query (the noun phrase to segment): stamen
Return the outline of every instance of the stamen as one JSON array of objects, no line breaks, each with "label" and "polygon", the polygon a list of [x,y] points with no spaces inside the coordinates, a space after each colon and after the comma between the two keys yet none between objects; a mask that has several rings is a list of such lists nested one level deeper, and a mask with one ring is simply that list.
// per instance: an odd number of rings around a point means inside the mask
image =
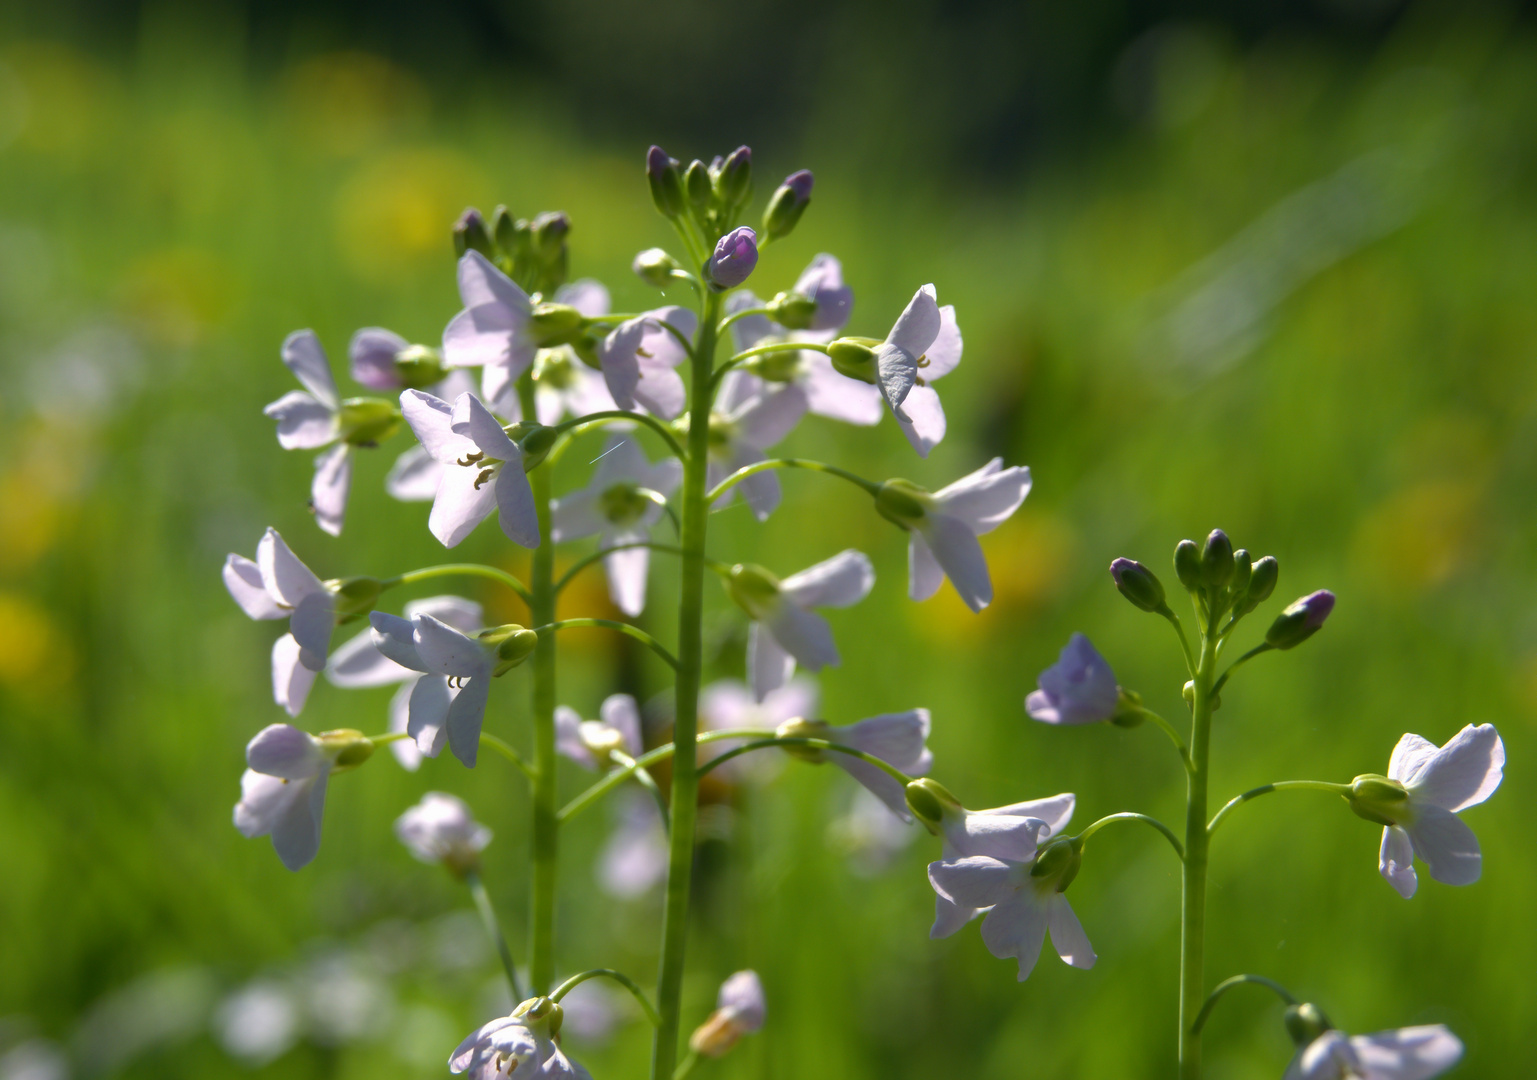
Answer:
[{"label": "stamen", "polygon": [[652,358],[654,355],[643,348],[637,348],[636,353],[637,357]]},{"label": "stamen", "polygon": [[917,359],[916,364],[917,367],[922,368],[929,366],[930,362],[925,353]]},{"label": "stamen", "polygon": [[476,452],[468,455],[463,459],[459,459],[456,463],[461,466],[468,467],[478,463],[485,457],[484,452]]},{"label": "stamen", "polygon": [[485,483],[491,479],[495,472],[493,468],[488,468],[480,472],[473,484],[473,488],[477,490]]}]

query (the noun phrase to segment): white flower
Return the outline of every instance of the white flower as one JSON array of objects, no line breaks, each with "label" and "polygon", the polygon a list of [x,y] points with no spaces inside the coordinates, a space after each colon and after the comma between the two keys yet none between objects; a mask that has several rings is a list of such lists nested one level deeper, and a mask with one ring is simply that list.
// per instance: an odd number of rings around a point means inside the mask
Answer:
[{"label": "white flower", "polygon": [[977,471],[932,494],[899,481],[888,482],[877,497],[877,507],[909,532],[910,597],[920,602],[934,595],[947,576],[962,599],[975,612],[991,603],[993,591],[986,561],[977,538],[995,529],[1015,512],[1030,491],[1031,475],[1028,467],[1002,467],[1001,458],[996,458]]},{"label": "white flower", "polygon": [[1462,1058],[1463,1044],[1443,1025],[1425,1025],[1381,1032],[1366,1036],[1348,1036],[1336,1030],[1328,1030],[1299,1051],[1286,1070],[1284,1080],[1428,1080],[1453,1066]]},{"label": "white flower", "polygon": [[555,1040],[562,1015],[560,1006],[546,998],[533,998],[518,1005],[509,1016],[491,1021],[470,1034],[458,1047],[448,1061],[451,1073],[465,1073],[473,1080],[560,1080],[564,1078],[591,1079],[587,1070],[564,1055]]},{"label": "white flower", "polygon": [[599,343],[598,352],[601,369],[609,391],[619,409],[634,411],[637,403],[656,416],[671,420],[681,413],[686,403],[686,388],[675,369],[688,355],[679,337],[691,341],[697,328],[697,317],[691,310],[676,306],[668,306],[641,314],[620,324]]},{"label": "white flower", "polygon": [[448,548],[457,545],[496,507],[504,533],[516,543],[531,549],[540,545],[539,529],[532,491],[525,472],[520,448],[507,436],[500,423],[473,394],[462,394],[453,405],[421,391],[409,390],[401,395],[401,410],[425,450],[443,467],[428,522],[430,531]]},{"label": "white flower", "polygon": [[[611,436],[588,486],[554,501],[551,508],[551,532],[555,543],[598,534],[600,550],[647,542],[664,511],[656,496],[666,499],[681,481],[682,465],[671,457],[652,465],[636,442],[627,436]],[[608,554],[603,560],[612,600],[628,617],[638,616],[644,608],[650,552],[646,547],[631,547]]]},{"label": "white flower", "polygon": [[[449,686],[447,676],[429,675],[404,667],[380,653],[375,645],[372,630],[365,630],[333,651],[325,676],[334,685],[345,688],[364,688],[398,683],[402,684],[389,705],[389,732],[408,733],[411,702],[418,691],[418,684],[424,682],[430,685],[420,688],[425,700],[417,706],[419,715],[438,711],[438,701],[445,709],[459,690]],[[456,596],[437,596],[409,602],[404,606],[404,617],[408,620],[419,614],[426,614],[466,634],[473,634],[483,628],[482,605]],[[413,740],[397,740],[388,746],[401,765],[410,771],[417,771],[422,757],[422,751]]]},{"label": "white flower", "polygon": [[[797,676],[784,685],[771,691],[760,701],[746,685],[734,679],[722,679],[701,688],[699,702],[700,730],[722,731],[735,729],[773,732],[786,721],[815,715],[818,705],[818,690],[814,680]],[[777,767],[776,756],[755,755],[725,763],[716,772],[739,779],[749,774],[761,777]],[[721,750],[721,744],[713,743],[699,749],[701,760],[709,760]]]},{"label": "white flower", "polygon": [[[420,501],[431,502],[435,497],[445,468],[444,464],[432,456],[419,442],[400,453],[385,479],[385,489],[390,496],[401,501]],[[461,394],[475,391],[475,383],[466,369],[453,369],[442,381],[424,389],[428,393],[445,401],[455,401]]]},{"label": "white flower", "polygon": [[[805,390],[793,383],[772,389],[746,373],[734,370],[726,374],[710,417],[708,482],[712,487],[739,469],[765,459],[763,451],[785,438],[809,409]],[[759,521],[765,520],[779,504],[781,491],[778,478],[771,469],[745,478],[715,502],[714,510],[727,506],[739,490]]]},{"label": "white flower", "polygon": [[1045,723],[1060,725],[1079,725],[1107,720],[1116,714],[1119,701],[1119,688],[1111,667],[1085,635],[1075,632],[1061,652],[1057,663],[1041,672],[1038,678],[1039,689],[1026,696],[1025,708],[1032,718]]},{"label": "white flower", "polygon": [[231,595],[249,617],[259,620],[289,618],[289,632],[275,642],[272,654],[273,699],[292,716],[300,714],[317,672],[325,667],[330,638],[335,621],[335,594],[293,554],[276,530],[269,528],[257,546],[257,559],[253,561],[231,552],[223,569],[223,579]]},{"label": "white flower", "polygon": [[341,419],[342,404],[322,346],[311,329],[290,333],[282,347],[282,360],[308,392],[295,390],[264,407],[264,414],[278,421],[277,438],[283,449],[328,449],[316,458],[310,503],[319,526],[334,537],[342,531],[352,468],[352,444],[343,438]]},{"label": "white flower", "polygon": [[634,759],[642,753],[640,718],[636,700],[628,694],[614,694],[605,699],[600,708],[600,721],[583,720],[577,711],[566,706],[558,706],[555,713],[557,751],[585,769],[593,770],[608,762],[610,754],[616,750]]},{"label": "white flower", "polygon": [[492,839],[492,830],[475,821],[468,805],[455,796],[438,792],[427,792],[417,804],[404,812],[396,821],[394,827],[396,835],[414,857],[425,863],[442,863],[459,873],[472,868],[478,863],[479,854]]},{"label": "white flower", "polygon": [[[919,708],[903,712],[874,716],[846,726],[834,726],[822,721],[795,718],[778,725],[775,733],[781,737],[811,737],[850,747],[881,759],[910,776],[923,776],[932,765],[932,754],[925,745],[932,725],[928,709]],[[798,747],[793,753],[818,763],[830,761],[840,767],[878,798],[903,821],[911,821],[904,785],[875,765],[845,753]]]},{"label": "white flower", "polygon": [[717,1008],[706,1021],[691,1034],[689,1046],[694,1052],[713,1057],[720,1057],[730,1049],[742,1035],[753,1033],[761,1029],[766,1021],[766,1002],[760,979],[754,970],[743,970],[733,974],[723,982],[718,995]]},{"label": "white flower", "polygon": [[216,1011],[213,1020],[216,1037],[226,1052],[250,1067],[259,1067],[277,1059],[289,1050],[299,1038],[299,1012],[292,993],[282,984],[272,980],[256,980],[225,998]]},{"label": "white flower", "polygon": [[1481,873],[1481,851],[1472,830],[1455,814],[1487,799],[1500,785],[1505,758],[1503,743],[1493,725],[1467,725],[1442,748],[1415,734],[1404,734],[1391,754],[1387,784],[1379,778],[1361,777],[1352,785],[1351,805],[1369,819],[1385,823],[1378,867],[1382,875],[1405,899],[1413,896],[1418,885],[1412,859],[1417,854],[1426,864],[1433,879],[1449,885],[1466,885],[1477,881]]},{"label": "white flower", "polygon": [[328,778],[337,765],[354,766],[370,755],[373,746],[358,732],[345,730],[328,732],[317,738],[288,724],[274,724],[260,731],[247,746],[247,769],[242,777],[242,798],[233,811],[234,825],[249,838],[270,834],[277,854],[288,869],[297,870],[309,863],[317,853]]},{"label": "white flower", "polygon": [[947,421],[939,397],[930,384],[956,367],[962,355],[962,339],[951,304],[939,308],[933,284],[923,286],[914,296],[882,344],[874,347],[878,387],[908,440],[922,458],[944,438]]},{"label": "white flower", "polygon": [[780,581],[760,567],[734,566],[728,582],[728,592],[753,620],[749,633],[747,664],[750,681],[759,700],[786,683],[798,663],[812,672],[841,663],[828,623],[812,607],[847,607],[863,599],[874,585],[874,570],[864,553],[850,549]]},{"label": "white flower", "polygon": [[667,872],[669,855],[668,840],[659,811],[652,797],[637,789],[631,789],[616,800],[617,825],[600,852],[595,867],[596,880],[604,892],[618,899],[629,900],[645,895],[662,882]]},{"label": "white flower", "polygon": [[460,258],[457,271],[459,292],[465,308],[452,319],[443,333],[443,360],[450,367],[481,367],[484,399],[502,406],[509,391],[515,397],[515,383],[533,362],[539,345],[531,324],[532,303],[523,290],[473,248]]}]

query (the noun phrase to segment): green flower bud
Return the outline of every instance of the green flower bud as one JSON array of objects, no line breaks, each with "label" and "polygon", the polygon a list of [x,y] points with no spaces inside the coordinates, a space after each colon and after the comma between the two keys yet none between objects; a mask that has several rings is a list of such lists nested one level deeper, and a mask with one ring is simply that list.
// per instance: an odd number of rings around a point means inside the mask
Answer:
[{"label": "green flower bud", "polygon": [[564,343],[572,338],[584,325],[585,317],[573,306],[555,303],[541,303],[533,307],[530,319],[530,326],[539,345],[545,347]]},{"label": "green flower bud", "polygon": [[[775,732],[777,738],[805,738],[828,739],[829,725],[824,721],[816,721],[795,717],[780,723]],[[786,753],[811,763],[820,764],[825,762],[827,752],[818,748],[792,745],[783,748]]]},{"label": "green flower bud", "polygon": [[333,773],[356,768],[366,761],[374,752],[374,744],[359,731],[352,729],[336,729],[320,733],[316,737],[320,743],[322,751],[331,756],[334,762]]},{"label": "green flower bud", "polygon": [[1124,558],[1116,558],[1109,567],[1117,588],[1126,599],[1142,611],[1156,612],[1167,609],[1164,589],[1160,581],[1148,568],[1136,561]]},{"label": "green flower bud", "polygon": [[738,564],[732,567],[724,584],[732,600],[754,619],[762,619],[770,612],[778,599],[780,591],[779,578],[760,566],[748,564]]},{"label": "green flower bud", "polygon": [[691,209],[696,219],[702,224],[709,216],[713,200],[713,186],[707,169],[703,162],[696,159],[688,165],[683,177],[683,185]]},{"label": "green flower bud", "polygon": [[1125,728],[1133,728],[1141,725],[1146,719],[1140,695],[1123,687],[1118,686],[1116,710],[1109,719],[1112,724]]},{"label": "green flower bud", "polygon": [[1179,542],[1174,553],[1174,565],[1178,579],[1188,592],[1197,593],[1203,586],[1200,551],[1192,540],[1186,539]]},{"label": "green flower bud", "polygon": [[412,345],[396,354],[395,367],[402,387],[408,389],[418,389],[430,386],[442,380],[447,375],[447,369],[443,366],[440,351],[424,345]]},{"label": "green flower bud", "polygon": [[548,997],[540,996],[523,1001],[512,1011],[511,1016],[522,1020],[531,1027],[546,1027],[551,1038],[558,1035],[563,1023],[563,1010],[561,1006]]},{"label": "green flower bud", "polygon": [[1266,632],[1266,642],[1276,649],[1290,649],[1306,640],[1320,629],[1334,607],[1335,595],[1327,590],[1319,590],[1290,604],[1274,621]]},{"label": "green flower bud", "polygon": [[842,375],[874,385],[877,381],[876,361],[873,346],[880,343],[870,339],[844,337],[829,343],[828,354],[834,368]]},{"label": "green flower bud", "polygon": [[647,178],[654,204],[660,213],[670,219],[678,217],[684,210],[684,198],[682,178],[678,168],[679,162],[668,155],[658,146],[652,145],[647,156]]},{"label": "green flower bud", "polygon": [[1242,601],[1246,594],[1249,582],[1252,575],[1252,557],[1246,549],[1240,549],[1234,553],[1234,572],[1229,585],[1229,591],[1235,606]]},{"label": "green flower bud", "polygon": [[771,319],[789,330],[804,330],[810,327],[817,311],[817,303],[813,300],[795,292],[780,292],[766,305]]},{"label": "green flower bud", "polygon": [[537,633],[518,624],[507,624],[483,630],[476,636],[478,640],[489,647],[495,647],[497,662],[492,675],[498,677],[524,662],[534,651],[540,638]]},{"label": "green flower bud", "polygon": [[1209,534],[1201,555],[1201,580],[1214,594],[1225,586],[1232,579],[1234,572],[1234,551],[1230,540],[1222,530],[1216,528]]},{"label": "green flower bud", "polygon": [[673,273],[682,268],[674,257],[661,248],[652,248],[639,252],[632,264],[632,270],[646,283],[658,288],[666,288],[671,282]]},{"label": "green flower bud", "polygon": [[909,782],[905,789],[905,798],[909,808],[931,833],[937,833],[946,813],[956,813],[963,809],[959,800],[938,782],[925,776]]},{"label": "green flower bud", "polygon": [[901,479],[892,479],[881,484],[875,496],[875,506],[878,513],[905,531],[909,530],[927,514],[922,497],[928,494],[926,490],[909,481]]},{"label": "green flower bud", "polygon": [[1284,1012],[1284,1024],[1295,1045],[1300,1048],[1309,1045],[1328,1031],[1333,1030],[1333,1025],[1317,1005],[1310,1003],[1289,1005]]},{"label": "green flower bud", "polygon": [[786,383],[793,381],[799,370],[799,354],[791,350],[765,353],[751,358],[741,365],[742,369],[769,382]]},{"label": "green flower bud", "polygon": [[494,210],[491,225],[491,234],[497,247],[502,253],[511,255],[517,245],[516,224],[513,216],[505,205],[498,205]]},{"label": "green flower bud", "polygon": [[751,149],[745,145],[739,147],[726,158],[717,177],[716,185],[721,205],[730,213],[750,200],[752,192],[751,171]]},{"label": "green flower bud", "polygon": [[456,255],[461,257],[469,250],[476,250],[489,259],[494,258],[495,250],[483,218],[478,210],[472,207],[465,210],[455,225],[453,231],[453,239]]},{"label": "green flower bud", "polygon": [[522,421],[511,426],[508,434],[519,445],[523,455],[523,464],[525,472],[530,472],[543,462],[558,438],[558,433],[555,427]]},{"label": "green flower bud", "polygon": [[571,226],[569,216],[562,211],[540,213],[535,217],[531,225],[532,238],[538,254],[547,262],[552,262],[562,254]]},{"label": "green flower bud", "polygon": [[1362,774],[1352,781],[1349,792],[1345,797],[1351,809],[1356,815],[1374,823],[1389,826],[1402,823],[1407,815],[1409,794],[1402,783],[1377,774]]},{"label": "green flower bud", "polygon": [[397,431],[402,421],[402,415],[397,405],[384,399],[358,397],[343,400],[337,416],[338,430],[343,440],[351,445],[371,447],[388,438]]},{"label": "green flower bud", "polygon": [[334,596],[334,610],[340,616],[356,616],[372,610],[383,588],[379,580],[371,577],[359,576],[325,582]]},{"label": "green flower bud", "polygon": [[1037,856],[1030,870],[1030,876],[1043,884],[1054,884],[1056,893],[1065,892],[1081,868],[1082,841],[1076,838],[1061,838],[1047,845]]},{"label": "green flower bud", "polygon": [[1278,580],[1278,563],[1274,556],[1265,556],[1256,561],[1253,566],[1241,611],[1246,614],[1268,598],[1273,592]]},{"label": "green flower bud", "polygon": [[801,170],[788,177],[773,193],[763,216],[762,231],[767,240],[776,240],[788,235],[792,232],[809,203],[813,185],[813,176],[808,170]]}]

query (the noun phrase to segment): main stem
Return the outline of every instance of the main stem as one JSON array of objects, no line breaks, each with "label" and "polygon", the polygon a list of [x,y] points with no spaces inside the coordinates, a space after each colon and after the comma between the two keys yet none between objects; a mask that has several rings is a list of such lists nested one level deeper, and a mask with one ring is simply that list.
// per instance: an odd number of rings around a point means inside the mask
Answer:
[{"label": "main stem", "polygon": [[1194,1022],[1203,1004],[1204,966],[1204,928],[1209,839],[1206,825],[1208,794],[1212,690],[1217,662],[1215,636],[1204,631],[1193,681],[1192,720],[1184,865],[1182,883],[1179,1036],[1179,1080],[1198,1080],[1201,1075],[1201,1044]]},{"label": "main stem", "polygon": [[[532,783],[532,859],[529,948],[531,993],[547,993],[554,981],[554,918],[558,848],[555,730],[556,684],[556,634],[541,634],[532,659],[532,716],[534,739],[534,757]],[[550,526],[551,469],[543,465],[534,469],[529,477],[535,500],[541,543],[532,553],[529,605],[533,626],[545,626],[555,621],[554,545]],[[519,384],[523,416],[536,416],[533,383],[526,375]]]},{"label": "main stem", "polygon": [[691,363],[686,459],[683,463],[681,590],[677,653],[669,863],[657,998],[660,1016],[653,1047],[651,1080],[672,1080],[678,1051],[681,999],[696,823],[698,778],[697,763],[698,700],[702,663],[702,614],[708,503],[706,498],[709,422],[712,394],[711,379],[720,310],[719,294],[707,292]]}]

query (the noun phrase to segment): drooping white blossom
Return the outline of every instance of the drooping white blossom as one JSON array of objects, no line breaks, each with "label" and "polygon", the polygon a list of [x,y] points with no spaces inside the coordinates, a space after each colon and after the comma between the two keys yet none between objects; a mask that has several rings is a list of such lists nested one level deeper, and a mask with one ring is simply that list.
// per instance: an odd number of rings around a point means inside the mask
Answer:
[{"label": "drooping white blossom", "polygon": [[567,706],[558,706],[555,713],[557,751],[585,769],[594,770],[607,763],[611,753],[617,750],[632,759],[639,756],[643,750],[639,711],[635,699],[629,694],[614,694],[606,698],[600,707],[600,720],[583,720],[577,711]]},{"label": "drooping white blossom", "polygon": [[401,395],[401,410],[426,452],[443,466],[428,523],[430,531],[447,547],[454,547],[496,508],[504,533],[515,542],[530,549],[539,546],[539,530],[532,490],[523,467],[522,450],[509,438],[499,422],[473,394],[462,394],[452,405],[424,392],[409,389]]},{"label": "drooping white blossom", "polygon": [[478,864],[479,854],[493,838],[491,830],[475,820],[468,805],[455,796],[438,792],[427,792],[418,803],[401,814],[394,826],[396,836],[415,858],[429,864],[441,863],[460,873]]},{"label": "drooping white blossom", "polygon": [[[925,745],[932,725],[928,709],[919,708],[901,712],[874,716],[849,725],[838,726],[799,717],[780,724],[775,731],[780,737],[798,736],[824,739],[877,757],[911,777],[927,774],[934,757]],[[793,752],[816,762],[831,762],[846,771],[904,821],[911,821],[903,784],[872,763],[841,752],[802,748]]]},{"label": "drooping white blossom", "polygon": [[761,982],[756,972],[749,969],[736,972],[724,981],[719,991],[716,1010],[691,1034],[689,1046],[694,1052],[711,1057],[722,1057],[743,1035],[754,1033],[761,1029],[766,1021],[766,1000]]},{"label": "drooping white blossom", "polygon": [[[1481,874],[1481,852],[1475,834],[1456,814],[1487,799],[1500,786],[1506,751],[1493,724],[1467,725],[1442,748],[1414,734],[1405,734],[1396,745],[1390,759],[1388,778],[1400,788],[1402,793],[1388,785],[1364,801],[1372,819],[1385,822],[1378,866],[1383,877],[1405,898],[1413,897],[1418,885],[1412,859],[1418,854],[1434,879],[1448,885],[1468,885],[1478,880]],[[1368,778],[1359,778],[1352,788],[1360,792]],[[1353,804],[1360,805],[1363,800],[1353,797]]]},{"label": "drooping white blossom", "polygon": [[[793,383],[777,387],[764,383],[735,369],[725,375],[710,418],[708,482],[712,487],[739,469],[764,460],[764,451],[786,437],[809,409],[805,389]],[[748,476],[716,500],[715,510],[729,505],[739,490],[759,521],[765,520],[778,505],[781,495],[779,480],[771,469]]]},{"label": "drooping white blossom", "polygon": [[1463,1056],[1463,1043],[1443,1025],[1436,1024],[1395,1029],[1364,1036],[1348,1036],[1336,1030],[1327,1031],[1298,1051],[1286,1071],[1284,1080],[1428,1080],[1454,1066]]},{"label": "drooping white blossom", "polygon": [[[444,464],[432,456],[422,444],[418,442],[399,454],[385,478],[385,490],[393,499],[409,502],[431,502],[435,497],[445,468]],[[454,401],[462,394],[475,392],[476,385],[467,368],[452,369],[442,381],[423,389],[427,393],[448,402]]]},{"label": "drooping white blossom", "polygon": [[465,1074],[472,1080],[592,1080],[587,1070],[564,1055],[556,1040],[561,1014],[561,1006],[543,997],[523,1001],[507,1016],[489,1022],[470,1034],[456,1049],[449,1060],[449,1071],[455,1074]]},{"label": "drooping white blossom", "polygon": [[257,557],[255,561],[231,552],[223,568],[223,580],[231,595],[249,617],[260,620],[288,618],[290,631],[275,642],[272,653],[273,699],[292,716],[300,714],[317,673],[325,667],[331,634],[335,623],[335,594],[293,554],[276,530],[269,528],[257,546]]},{"label": "drooping white blossom", "polygon": [[1039,689],[1028,694],[1025,704],[1028,714],[1038,721],[1058,725],[1077,725],[1109,720],[1116,712],[1119,699],[1119,688],[1110,666],[1085,635],[1075,632],[1061,652],[1057,663],[1042,671],[1038,679]]},{"label": "drooping white blossom", "polygon": [[503,406],[510,389],[533,362],[539,345],[531,323],[533,304],[525,292],[475,249],[469,249],[459,260],[457,274],[459,291],[464,307],[445,328],[443,340],[443,361],[450,367],[482,367],[482,393],[484,400]]},{"label": "drooping white blossom", "polygon": [[939,306],[933,284],[922,286],[898,318],[884,342],[874,348],[878,388],[912,447],[924,458],[946,433],[946,419],[939,397],[930,384],[957,367],[962,355],[962,339],[952,305]]},{"label": "drooping white blossom", "polygon": [[610,552],[603,560],[612,602],[631,618],[639,615],[644,608],[650,552],[646,547],[625,546],[646,543],[664,512],[662,504],[682,480],[682,465],[671,457],[652,465],[634,439],[619,434],[609,439],[589,485],[555,500],[551,508],[551,532],[556,543],[598,534],[600,550]]},{"label": "drooping white blossom", "polygon": [[868,558],[861,552],[850,549],[780,581],[759,567],[734,567],[728,585],[732,597],[752,617],[747,650],[748,677],[759,700],[786,683],[798,664],[812,671],[841,663],[829,624],[813,607],[848,607],[867,596],[874,584],[874,570]]},{"label": "drooping white blossom", "polygon": [[367,757],[373,746],[356,731],[327,732],[318,738],[288,724],[274,724],[260,731],[247,746],[247,769],[241,778],[242,797],[233,810],[234,826],[246,837],[270,835],[277,854],[288,869],[297,870],[311,862],[318,850],[325,797],[329,777],[338,764],[354,765]]},{"label": "drooping white blossom", "polygon": [[316,460],[311,492],[311,504],[318,526],[333,536],[341,534],[352,471],[352,444],[343,438],[341,419],[342,404],[325,352],[313,330],[300,330],[288,335],[282,346],[282,360],[306,390],[291,392],[264,407],[264,414],[278,421],[277,438],[283,449],[325,449]]},{"label": "drooping white blossom", "polygon": [[665,419],[677,418],[686,404],[686,388],[676,369],[688,356],[683,341],[692,341],[697,327],[697,316],[689,309],[677,306],[667,306],[643,313],[618,325],[599,343],[598,354],[603,376],[613,400],[620,409],[633,411],[639,405],[652,414]]}]

